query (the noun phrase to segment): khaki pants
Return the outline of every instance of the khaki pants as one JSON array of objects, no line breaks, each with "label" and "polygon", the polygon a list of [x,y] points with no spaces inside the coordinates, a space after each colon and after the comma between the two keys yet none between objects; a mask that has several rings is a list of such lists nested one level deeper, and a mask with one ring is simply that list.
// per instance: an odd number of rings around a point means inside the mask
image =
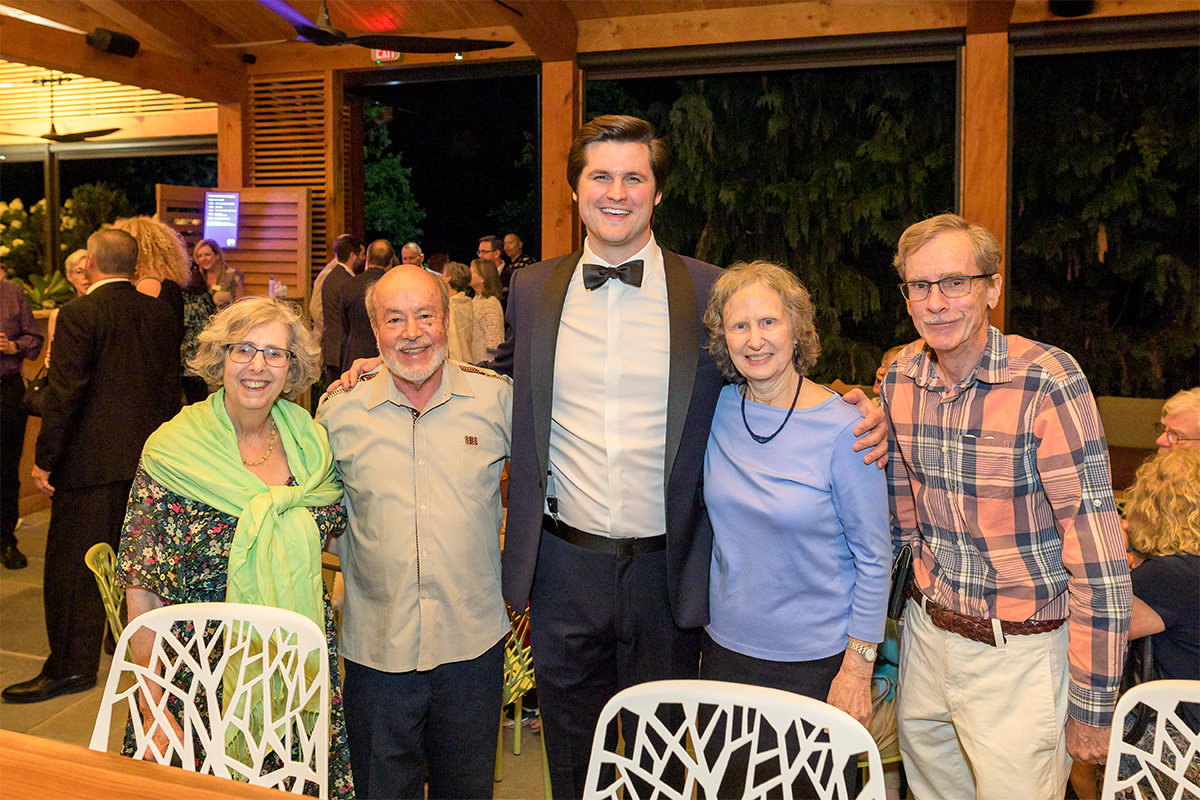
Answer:
[{"label": "khaki pants", "polygon": [[981,798],[1036,800],[1062,798],[1071,765],[1064,741],[1068,693],[1068,625],[1049,633],[1010,637],[1000,648],[982,644],[934,627],[918,601],[907,602],[901,649],[897,714],[900,747],[912,796],[918,800]]}]

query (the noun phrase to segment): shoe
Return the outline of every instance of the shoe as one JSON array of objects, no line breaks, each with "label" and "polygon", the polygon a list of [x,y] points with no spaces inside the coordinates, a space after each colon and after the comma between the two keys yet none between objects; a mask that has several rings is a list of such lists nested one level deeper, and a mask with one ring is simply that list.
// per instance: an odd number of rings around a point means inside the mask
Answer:
[{"label": "shoe", "polygon": [[94,687],[97,682],[96,675],[77,675],[56,679],[41,674],[30,680],[12,685],[0,692],[0,698],[9,703],[26,703],[41,702],[61,695],[85,691]]},{"label": "shoe", "polygon": [[[528,709],[522,708],[521,723],[523,727],[529,727],[538,717],[538,711],[535,709]],[[507,710],[506,718],[504,722],[504,726],[510,728],[515,727],[514,719],[510,717],[513,713],[513,709],[510,705]]]},{"label": "shoe", "polygon": [[11,544],[3,547],[0,551],[0,563],[6,568],[12,570],[18,570],[26,567],[28,563],[27,558],[19,550],[16,544]]}]

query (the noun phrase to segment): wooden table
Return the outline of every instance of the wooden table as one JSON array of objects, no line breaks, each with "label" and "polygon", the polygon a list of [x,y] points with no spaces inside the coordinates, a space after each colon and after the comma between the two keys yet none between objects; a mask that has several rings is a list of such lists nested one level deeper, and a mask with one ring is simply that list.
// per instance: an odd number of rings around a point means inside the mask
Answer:
[{"label": "wooden table", "polygon": [[254,786],[210,775],[202,775],[177,768],[133,759],[114,753],[102,753],[78,746],[9,731],[0,731],[0,800],[119,800],[124,798],[143,800],[222,800],[226,798],[257,798],[261,800],[279,800],[291,796],[270,788]]}]

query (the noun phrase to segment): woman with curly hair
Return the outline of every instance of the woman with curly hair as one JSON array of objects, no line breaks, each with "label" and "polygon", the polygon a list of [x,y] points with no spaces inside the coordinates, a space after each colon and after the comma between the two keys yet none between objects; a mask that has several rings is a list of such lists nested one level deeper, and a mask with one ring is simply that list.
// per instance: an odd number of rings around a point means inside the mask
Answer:
[{"label": "woman with curly hair", "polygon": [[187,253],[186,244],[178,232],[166,224],[145,216],[118,220],[113,226],[129,233],[137,240],[139,253],[134,282],[136,288],[143,293],[163,299],[176,313],[184,332],[181,348],[181,380],[187,403],[197,402],[208,396],[205,381],[187,369],[187,361],[197,352],[197,338],[216,310],[203,277],[192,265]]},{"label": "woman with curly hair", "polygon": [[474,259],[470,266],[470,286],[476,292],[472,302],[474,325],[472,336],[472,361],[477,363],[491,360],[495,355],[497,348],[504,338],[504,326],[503,311],[500,300],[503,290],[498,271],[494,262],[489,259]]},{"label": "woman with curly hair", "polygon": [[204,276],[208,289],[212,296],[218,310],[222,309],[246,295],[244,274],[240,270],[228,266],[224,258],[222,248],[213,239],[203,239],[194,246],[193,256]]},{"label": "woman with curly hair", "polygon": [[448,319],[448,356],[451,360],[461,362],[471,362],[473,354],[474,318],[472,300],[466,293],[471,284],[472,274],[468,266],[460,262],[447,262],[443,268],[443,278],[450,288],[450,303]]},{"label": "woman with curly hair", "polygon": [[1142,465],[1136,473],[1134,484],[1126,492],[1126,531],[1136,567],[1131,571],[1134,599],[1129,640],[1154,634],[1154,665],[1163,679],[1200,680],[1200,552],[1200,449],[1176,447],[1161,451]]}]

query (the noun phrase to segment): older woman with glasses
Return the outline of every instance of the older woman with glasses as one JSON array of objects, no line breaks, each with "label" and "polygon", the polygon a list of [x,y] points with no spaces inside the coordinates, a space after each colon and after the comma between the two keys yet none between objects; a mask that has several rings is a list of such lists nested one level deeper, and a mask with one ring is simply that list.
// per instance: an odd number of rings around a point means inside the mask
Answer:
[{"label": "older woman with glasses", "polygon": [[[332,796],[349,797],[353,792],[341,699],[334,623],[328,595],[321,577],[321,550],[327,538],[342,532],[347,522],[326,433],[304,409],[287,400],[304,394],[317,375],[320,352],[310,330],[288,305],[266,298],[246,298],[218,313],[199,337],[200,347],[189,366],[219,389],[205,400],[190,406],[151,435],[146,443],[130,496],[121,543],[119,578],[126,586],[129,619],[163,604],[220,601],[275,605],[304,614],[327,632],[332,705],[329,785]],[[147,632],[130,641],[136,660],[149,665],[152,635]],[[141,696],[144,707],[160,698]],[[126,749],[132,751],[132,733],[127,732]]]},{"label": "older woman with glasses", "polygon": [[871,715],[871,674],[877,646],[883,639],[891,559],[885,474],[862,461],[852,448],[860,414],[837,395],[805,377],[820,352],[813,305],[806,290],[791,272],[776,265],[760,261],[731,266],[713,287],[705,317],[712,359],[730,383],[720,393],[705,457],[703,492],[714,534],[710,575],[710,622],[704,633],[701,677],[778,688],[829,702],[866,725]]}]

